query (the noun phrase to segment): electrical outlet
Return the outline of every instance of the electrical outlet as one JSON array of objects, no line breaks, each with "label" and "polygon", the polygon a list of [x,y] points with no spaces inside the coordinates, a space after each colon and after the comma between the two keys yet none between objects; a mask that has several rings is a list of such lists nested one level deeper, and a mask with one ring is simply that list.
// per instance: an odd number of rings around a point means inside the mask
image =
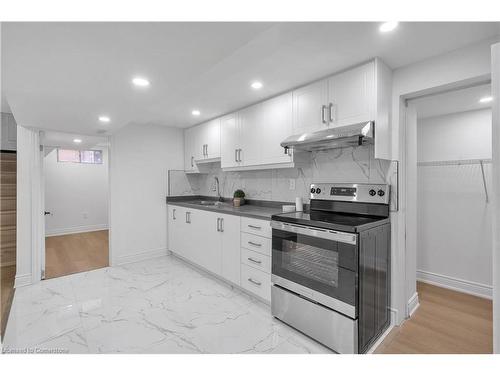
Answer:
[{"label": "electrical outlet", "polygon": [[295,187],[296,183],[295,185],[295,179],[289,179],[289,190],[295,190],[296,186]]}]

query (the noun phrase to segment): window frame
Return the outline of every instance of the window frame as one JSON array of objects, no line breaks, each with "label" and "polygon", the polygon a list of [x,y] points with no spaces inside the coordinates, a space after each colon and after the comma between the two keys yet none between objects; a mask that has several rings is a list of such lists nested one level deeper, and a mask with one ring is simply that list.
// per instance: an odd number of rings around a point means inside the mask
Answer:
[{"label": "window frame", "polygon": [[[74,149],[57,147],[57,162],[60,163],[71,163],[75,164],[92,165],[102,165],[104,164],[103,155],[103,150],[93,149],[84,149],[82,150]],[[62,150],[73,151],[78,152],[78,161],[70,160],[61,160],[59,153]],[[82,152],[93,152],[94,154],[94,160],[95,161],[91,162],[82,161]],[[96,162],[95,153],[100,153],[100,159],[99,157],[100,162]]]}]

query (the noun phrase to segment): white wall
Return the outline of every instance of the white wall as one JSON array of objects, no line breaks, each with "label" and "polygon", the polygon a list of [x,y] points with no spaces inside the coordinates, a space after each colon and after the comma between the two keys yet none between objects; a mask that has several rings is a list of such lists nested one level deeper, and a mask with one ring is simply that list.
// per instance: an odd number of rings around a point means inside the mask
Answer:
[{"label": "white wall", "polygon": [[[417,278],[443,286],[482,296],[492,297],[492,212],[491,203],[487,203],[484,188],[480,164],[452,165],[437,165],[433,163],[418,165],[418,197]],[[418,121],[418,158],[419,162],[462,160],[467,159],[491,159],[491,109],[460,113],[423,119]],[[491,164],[484,164],[488,190],[491,195]]]},{"label": "white wall", "polygon": [[183,169],[184,148],[183,134],[181,129],[152,125],[138,125],[132,124],[123,128],[111,137],[110,178],[110,190],[111,264],[115,265],[149,258],[162,255],[167,253],[167,215],[166,206],[167,184],[167,170],[172,169]]},{"label": "white wall", "polygon": [[433,117],[418,120],[418,162],[452,160],[483,159],[491,159],[491,122],[492,118],[491,109],[478,110]]},{"label": "white wall", "polygon": [[83,164],[57,161],[57,148],[44,157],[45,191],[45,210],[52,213],[45,217],[46,235],[54,235],[108,229],[108,195],[109,191],[108,182],[108,153],[106,149],[103,150],[103,164]]}]

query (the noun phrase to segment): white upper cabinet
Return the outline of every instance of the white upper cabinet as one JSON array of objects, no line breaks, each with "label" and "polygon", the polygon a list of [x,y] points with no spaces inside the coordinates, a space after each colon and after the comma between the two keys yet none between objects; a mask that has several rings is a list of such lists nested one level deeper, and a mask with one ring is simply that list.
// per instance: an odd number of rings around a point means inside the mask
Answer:
[{"label": "white upper cabinet", "polygon": [[197,135],[196,128],[189,128],[184,130],[184,170],[189,173],[198,173],[199,171],[197,166],[195,162],[196,155],[195,154],[195,150],[197,143]]},{"label": "white upper cabinet", "polygon": [[262,104],[257,104],[239,111],[238,115],[239,119],[240,137],[238,155],[238,160],[241,166],[251,166],[261,164],[262,139],[268,136],[267,135],[264,129],[263,124],[264,115],[262,111]]},{"label": "white upper cabinet", "polygon": [[205,141],[205,155],[206,159],[215,159],[220,158],[221,154],[220,149],[220,118],[217,118],[208,122],[204,124],[203,137]]},{"label": "white upper cabinet", "polygon": [[261,156],[260,163],[265,164],[290,163],[294,160],[292,156],[284,153],[284,149],[280,145],[281,142],[292,134],[292,92],[271,99],[266,101],[261,104],[263,113],[261,134],[258,146],[261,151]]},{"label": "white upper cabinet", "polygon": [[328,90],[328,80],[322,80],[293,91],[293,134],[297,134],[316,131],[324,129],[328,127],[327,112]]},{"label": "white upper cabinet", "polygon": [[238,167],[240,164],[239,160],[240,138],[240,130],[238,118],[238,113],[232,113],[221,118],[220,122],[221,134],[221,168],[231,168]]},{"label": "white upper cabinet", "polygon": [[328,116],[329,126],[341,126],[350,125],[366,121],[376,120],[376,111],[375,104],[376,100],[375,83],[375,61],[336,75],[332,77],[328,80]]}]

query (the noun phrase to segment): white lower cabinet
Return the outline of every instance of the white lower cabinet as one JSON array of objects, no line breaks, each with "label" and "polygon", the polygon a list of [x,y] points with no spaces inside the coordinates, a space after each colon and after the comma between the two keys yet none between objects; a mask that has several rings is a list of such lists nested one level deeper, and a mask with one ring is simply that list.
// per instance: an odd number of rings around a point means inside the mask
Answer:
[{"label": "white lower cabinet", "polygon": [[240,217],[232,215],[224,215],[213,212],[169,205],[168,210],[168,242],[169,250],[191,262],[238,285],[240,284]]}]

